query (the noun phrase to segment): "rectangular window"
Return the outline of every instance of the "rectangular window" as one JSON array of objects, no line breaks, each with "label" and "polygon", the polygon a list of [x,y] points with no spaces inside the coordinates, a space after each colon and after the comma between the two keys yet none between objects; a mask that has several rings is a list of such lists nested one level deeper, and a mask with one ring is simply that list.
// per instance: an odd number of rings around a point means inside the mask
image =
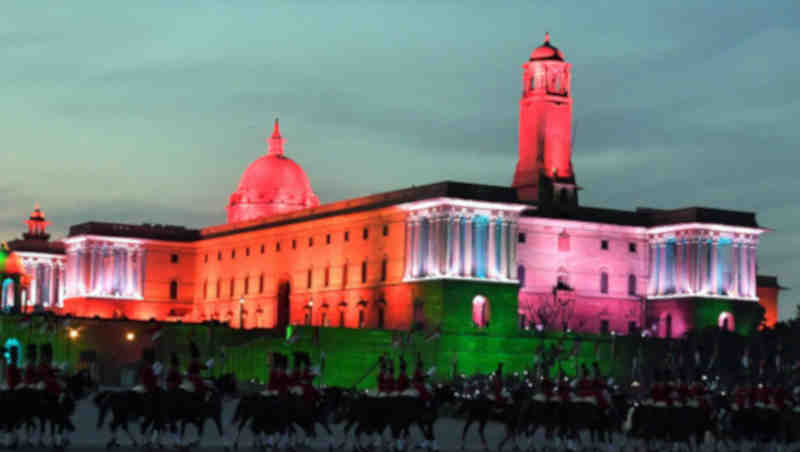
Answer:
[{"label": "rectangular window", "polygon": [[231,251],[231,259],[235,259],[236,255],[236,251],[237,250],[233,249]]},{"label": "rectangular window", "polygon": [[218,279],[216,283],[216,297],[218,300],[221,296],[221,280]]},{"label": "rectangular window", "polygon": [[339,315],[339,327],[345,327],[345,314],[344,310],[340,310]]},{"label": "rectangular window", "polygon": [[349,241],[349,231],[345,231],[344,234],[344,241],[347,242]]},{"label": "rectangular window", "polygon": [[604,250],[608,250],[609,248],[609,244],[608,240],[601,240],[601,249]]},{"label": "rectangular window", "polygon": [[296,249],[296,239],[293,239],[292,242],[292,248],[293,250]]},{"label": "rectangular window", "polygon": [[244,293],[245,295],[249,294],[249,276],[246,276],[244,282]]},{"label": "rectangular window", "polygon": [[209,258],[208,254],[205,254],[204,259],[204,263],[208,263]]},{"label": "rectangular window", "polygon": [[629,244],[629,252],[634,253],[636,253],[637,250],[636,243],[632,242],[630,243]]},{"label": "rectangular window", "polygon": [[218,251],[218,261],[221,261],[222,259],[222,252],[220,251]]},{"label": "rectangular window", "polygon": [[203,286],[203,297],[204,299],[208,299],[208,280],[205,280]]},{"label": "rectangular window", "polygon": [[307,272],[307,287],[309,290],[312,286],[312,269],[309,269]]},{"label": "rectangular window", "polygon": [[308,241],[308,245],[309,247],[313,247],[313,237],[309,237]]},{"label": "rectangular window", "polygon": [[377,319],[377,328],[380,329],[384,329],[385,325],[385,311],[383,308],[379,308],[377,314],[378,314]]},{"label": "rectangular window", "polygon": [[264,285],[264,276],[262,273],[259,277],[259,293],[263,293]]},{"label": "rectangular window", "polygon": [[263,254],[265,253],[265,246],[263,243],[260,247],[260,253]]},{"label": "rectangular window", "polygon": [[328,246],[331,242],[331,234],[327,234],[326,237],[326,244],[328,244]]},{"label": "rectangular window", "polygon": [[178,298],[178,285],[177,281],[171,281],[170,284],[170,299],[175,300]]},{"label": "rectangular window", "polygon": [[366,260],[362,262],[361,271],[361,281],[362,283],[366,283],[367,279],[367,262]]},{"label": "rectangular window", "polygon": [[385,258],[381,263],[381,281],[386,281],[387,273],[387,261]]},{"label": "rectangular window", "polygon": [[235,283],[234,278],[231,278],[230,282],[229,295],[230,298],[233,298],[234,296]]},{"label": "rectangular window", "polygon": [[249,257],[250,255],[250,248],[248,247],[246,247],[246,257]]},{"label": "rectangular window", "polygon": [[368,228],[365,227],[363,230],[362,235],[364,240],[368,239],[369,232]]},{"label": "rectangular window", "polygon": [[171,263],[178,263],[179,259],[179,258],[178,254],[172,254],[170,258]]},{"label": "rectangular window", "polygon": [[324,286],[327,287],[329,286],[330,274],[330,268],[328,267],[325,268],[324,277]]},{"label": "rectangular window", "polygon": [[388,236],[389,232],[389,227],[388,225],[384,225],[383,228],[383,236]]},{"label": "rectangular window", "polygon": [[521,232],[521,233],[518,234],[518,243],[525,243],[526,241],[526,234]]},{"label": "rectangular window", "polygon": [[605,335],[609,334],[610,331],[609,320],[601,320],[601,326],[600,331],[601,329],[601,334]]},{"label": "rectangular window", "polygon": [[276,242],[275,250],[276,252],[280,252],[281,248],[281,246],[280,242]]}]

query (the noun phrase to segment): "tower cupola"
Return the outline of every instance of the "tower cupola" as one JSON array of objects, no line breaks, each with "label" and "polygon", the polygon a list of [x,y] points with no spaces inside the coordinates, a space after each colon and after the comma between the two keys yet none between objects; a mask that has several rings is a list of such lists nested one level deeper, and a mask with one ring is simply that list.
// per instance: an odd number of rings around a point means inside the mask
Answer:
[{"label": "tower cupola", "polygon": [[45,241],[49,239],[50,234],[46,232],[46,228],[52,223],[46,220],[44,212],[41,210],[40,205],[36,202],[35,207],[28,220],[25,221],[28,227],[28,232],[23,234],[24,239],[29,240],[41,240]]}]

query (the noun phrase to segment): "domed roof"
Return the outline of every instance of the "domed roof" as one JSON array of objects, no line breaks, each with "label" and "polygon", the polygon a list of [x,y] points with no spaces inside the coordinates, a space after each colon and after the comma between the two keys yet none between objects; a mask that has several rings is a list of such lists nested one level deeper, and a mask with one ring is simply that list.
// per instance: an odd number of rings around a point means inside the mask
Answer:
[{"label": "domed roof", "polygon": [[250,164],[242,175],[237,190],[231,195],[228,207],[228,223],[246,221],[318,206],[319,202],[303,169],[297,164],[283,154],[283,139],[280,134],[278,121],[276,118],[273,135],[268,139],[269,147],[268,154],[260,157]]},{"label": "domed roof", "polygon": [[564,57],[562,53],[559,49],[555,47],[550,44],[549,33],[546,33],[544,43],[533,51],[530,57],[530,61],[543,60],[552,60],[563,61]]}]

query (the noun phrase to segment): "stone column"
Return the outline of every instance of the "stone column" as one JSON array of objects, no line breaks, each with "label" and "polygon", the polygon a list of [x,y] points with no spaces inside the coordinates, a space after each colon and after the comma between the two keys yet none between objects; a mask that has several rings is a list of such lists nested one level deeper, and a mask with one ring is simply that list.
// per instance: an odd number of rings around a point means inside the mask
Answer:
[{"label": "stone column", "polygon": [[666,292],[668,281],[666,272],[667,268],[666,257],[667,257],[666,242],[658,242],[659,262],[659,277],[658,294],[663,296]]},{"label": "stone column", "polygon": [[509,221],[505,218],[502,218],[501,227],[501,240],[500,244],[501,248],[500,253],[500,279],[505,280],[508,278],[508,250],[509,246],[508,241]]},{"label": "stone column", "polygon": [[444,274],[448,275],[448,276],[453,274],[454,246],[455,234],[454,232],[455,228],[452,213],[445,217],[446,233],[446,249]]},{"label": "stone column", "polygon": [[697,240],[693,236],[688,243],[688,258],[689,282],[689,292],[693,294],[698,292],[698,284],[697,280],[698,274],[697,265],[698,261],[697,254]]},{"label": "stone column", "polygon": [[473,276],[473,222],[471,214],[468,214],[465,221],[464,252],[464,267],[463,276],[467,276],[469,277]]},{"label": "stone column", "polygon": [[494,279],[496,276],[496,254],[495,233],[496,217],[493,215],[489,215],[489,222],[487,228],[487,251],[486,262],[487,268],[486,275],[488,279]]},{"label": "stone column", "polygon": [[410,250],[411,260],[411,276],[415,278],[419,275],[419,255],[420,227],[419,218],[415,217],[411,219],[411,246]]},{"label": "stone column", "polygon": [[56,282],[57,278],[56,273],[57,269],[55,261],[50,261],[50,275],[49,293],[47,302],[47,306],[51,306],[55,307],[56,305],[55,301],[56,297]]},{"label": "stone column", "polygon": [[739,267],[739,243],[733,242],[731,245],[731,286],[729,290],[729,294],[736,297],[740,296],[739,287],[739,280],[740,276]]},{"label": "stone column", "polygon": [[411,276],[412,261],[411,258],[411,229],[410,216],[405,219],[404,232],[405,230],[404,251],[404,278],[410,278]]},{"label": "stone column", "polygon": [[461,222],[461,217],[455,213],[452,219],[451,218],[453,235],[452,244],[453,251],[452,254],[452,260],[450,264],[450,274],[458,276],[462,272],[460,271],[461,265],[461,228],[460,230]]},{"label": "stone column", "polygon": [[126,250],[126,273],[125,294],[129,297],[133,295],[133,261],[132,263],[133,250],[129,246]]},{"label": "stone column", "polygon": [[656,257],[657,249],[654,243],[648,243],[648,272],[649,278],[647,291],[648,295],[656,295],[657,291],[657,276]]},{"label": "stone column", "polygon": [[450,247],[449,240],[449,235],[450,223],[448,214],[443,214],[440,218],[440,235],[439,260],[438,258],[439,266],[439,274],[443,276],[447,275],[448,273],[449,260],[448,255]]},{"label": "stone column", "polygon": [[509,275],[512,280],[518,280],[517,267],[518,267],[517,260],[517,249],[519,245],[518,232],[518,223],[512,220],[510,227],[509,267],[510,269]]},{"label": "stone column", "polygon": [[428,228],[426,249],[427,251],[425,262],[426,276],[435,276],[435,258],[436,250],[437,228],[436,214],[434,213],[428,217]]},{"label": "stone column", "polygon": [[749,293],[749,297],[756,297],[756,273],[757,271],[756,260],[757,262],[756,245],[752,243],[749,247],[749,273],[748,271],[750,288]]},{"label": "stone column", "polygon": [[720,288],[718,283],[719,279],[719,243],[718,239],[713,239],[711,246],[711,291],[714,295],[718,295]]},{"label": "stone column", "polygon": [[139,266],[140,270],[139,277],[139,288],[138,297],[143,298],[144,293],[144,289],[146,274],[146,249],[141,249],[140,253]]}]

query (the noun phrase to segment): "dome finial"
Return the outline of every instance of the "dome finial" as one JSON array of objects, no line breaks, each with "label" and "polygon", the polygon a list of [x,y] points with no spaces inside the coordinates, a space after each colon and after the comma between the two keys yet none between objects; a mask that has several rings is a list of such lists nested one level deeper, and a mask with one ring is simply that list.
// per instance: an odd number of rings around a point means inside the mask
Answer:
[{"label": "dome finial", "polygon": [[544,41],[545,43],[549,43],[550,39],[550,37],[549,32],[546,32],[545,35]]},{"label": "dome finial", "polygon": [[279,119],[276,117],[275,119],[273,132],[271,137],[267,141],[269,149],[268,150],[268,155],[276,155],[283,156],[283,146],[284,140],[280,133],[279,123]]}]

